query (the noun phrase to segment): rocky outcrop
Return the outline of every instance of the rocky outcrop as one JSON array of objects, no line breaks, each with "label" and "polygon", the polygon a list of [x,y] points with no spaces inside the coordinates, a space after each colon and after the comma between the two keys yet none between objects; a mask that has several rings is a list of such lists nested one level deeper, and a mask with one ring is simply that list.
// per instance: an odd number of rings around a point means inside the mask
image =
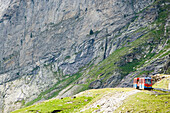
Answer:
[{"label": "rocky outcrop", "polygon": [[96,80],[96,81],[91,82],[89,86],[89,88],[94,89],[101,88],[99,87],[103,84],[102,83],[100,80]]}]

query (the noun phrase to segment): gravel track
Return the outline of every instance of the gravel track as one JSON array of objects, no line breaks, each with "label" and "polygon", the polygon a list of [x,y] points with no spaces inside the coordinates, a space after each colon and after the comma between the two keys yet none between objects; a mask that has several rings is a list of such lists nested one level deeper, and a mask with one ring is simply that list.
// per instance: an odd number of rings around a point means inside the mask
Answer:
[{"label": "gravel track", "polygon": [[96,110],[92,113],[102,113],[100,112],[105,113],[110,113],[114,111],[123,104],[123,100],[125,100],[128,96],[138,93],[136,92],[140,92],[140,90],[131,90],[133,91],[125,92],[123,91],[114,93],[113,95],[113,93],[109,93],[105,95],[100,99],[95,102],[89,106],[81,110],[80,112],[82,112],[91,108],[98,108],[96,107],[100,106],[99,109]]}]

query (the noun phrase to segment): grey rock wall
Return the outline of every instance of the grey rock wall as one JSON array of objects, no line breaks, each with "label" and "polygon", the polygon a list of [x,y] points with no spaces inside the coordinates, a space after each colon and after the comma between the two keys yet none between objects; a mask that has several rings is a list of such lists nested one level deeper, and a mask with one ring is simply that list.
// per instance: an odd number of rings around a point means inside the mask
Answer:
[{"label": "grey rock wall", "polygon": [[[49,63],[54,61],[59,62],[59,66],[64,72],[64,74],[72,74],[76,72],[78,68],[89,62],[96,57],[102,55],[103,51],[99,47],[106,45],[97,45],[96,43],[100,38],[101,42],[99,43],[105,43],[105,38],[107,34],[115,32],[119,30],[127,24],[134,16],[134,12],[136,12],[147,6],[152,1],[134,1],[130,0],[126,1],[106,1],[108,2],[102,0],[98,1],[81,1],[77,0],[71,1],[72,0],[66,1],[57,0],[59,1],[50,0],[38,1],[34,0],[22,1],[15,0],[11,1],[7,9],[3,11],[3,14],[0,18],[0,25],[1,33],[0,39],[2,40],[0,45],[2,50],[0,53],[0,58],[1,62],[0,73],[9,73],[9,77],[4,78],[3,81],[1,78],[0,84],[14,79],[25,74],[27,70],[31,68],[35,68],[37,62],[45,62]],[[91,29],[95,32],[93,36],[88,36]],[[72,56],[71,61],[65,60],[68,56]],[[106,53],[106,57],[109,53]],[[127,16],[127,18],[123,17]]]},{"label": "grey rock wall", "polygon": [[[123,35],[119,38],[115,37],[125,31],[125,27],[132,21],[136,15],[135,14],[150,4],[154,2],[153,0],[87,0],[2,0],[0,3],[0,26],[0,90],[1,95],[3,95],[0,99],[2,107],[0,109],[3,112],[8,112],[20,107],[22,103],[14,104],[23,99],[29,101],[37,97],[38,94],[58,82],[58,78],[62,79],[64,75],[76,73],[81,67],[87,64],[92,60],[97,63],[108,57],[111,53],[122,46],[123,39],[126,39]],[[129,33],[140,26],[133,26],[127,31]],[[62,75],[56,77],[53,72],[57,72],[62,71]],[[51,64],[53,64],[52,71],[44,66]],[[140,23],[147,23],[145,20]],[[89,34],[92,29],[93,33]],[[130,40],[135,40],[135,38]]]}]

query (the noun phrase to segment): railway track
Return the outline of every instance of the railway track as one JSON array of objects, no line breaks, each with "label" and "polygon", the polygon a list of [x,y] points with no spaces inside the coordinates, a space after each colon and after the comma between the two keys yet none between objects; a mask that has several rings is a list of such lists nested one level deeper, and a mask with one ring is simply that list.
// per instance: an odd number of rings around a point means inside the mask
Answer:
[{"label": "railway track", "polygon": [[153,89],[156,90],[167,92],[170,92],[170,90],[165,89],[161,88],[152,88],[153,91]]}]

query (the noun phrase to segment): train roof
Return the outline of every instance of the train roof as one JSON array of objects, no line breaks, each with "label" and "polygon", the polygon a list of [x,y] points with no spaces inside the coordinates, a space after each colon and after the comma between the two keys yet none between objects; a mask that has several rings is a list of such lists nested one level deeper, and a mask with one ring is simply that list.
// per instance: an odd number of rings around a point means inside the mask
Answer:
[{"label": "train roof", "polygon": [[140,77],[136,78],[133,79],[139,79],[141,78],[146,79],[153,79],[150,77]]},{"label": "train roof", "polygon": [[151,77],[143,77],[146,79],[151,79]]}]

